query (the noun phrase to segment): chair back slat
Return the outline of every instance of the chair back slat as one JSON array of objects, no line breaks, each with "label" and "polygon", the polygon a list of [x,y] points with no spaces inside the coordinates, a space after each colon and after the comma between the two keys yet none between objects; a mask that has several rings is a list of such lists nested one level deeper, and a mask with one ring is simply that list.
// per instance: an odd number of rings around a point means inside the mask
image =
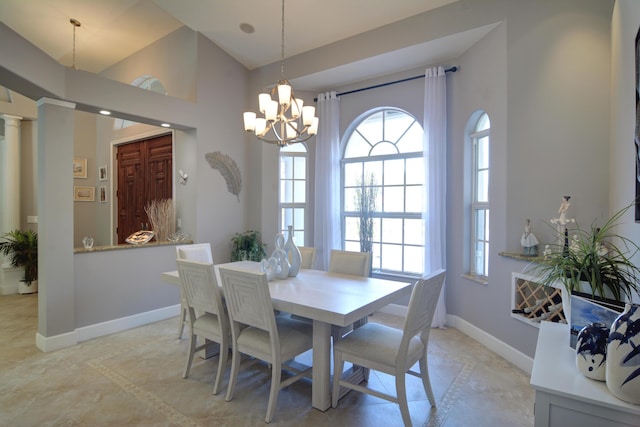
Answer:
[{"label": "chair back slat", "polygon": [[415,284],[410,300],[404,326],[404,334],[403,341],[407,341],[426,330],[430,328],[445,276],[446,271],[441,269],[436,271],[421,279]]},{"label": "chair back slat", "polygon": [[223,286],[227,308],[230,317],[232,321],[262,329],[272,333],[277,331],[275,324],[275,319],[272,302],[270,297],[268,281],[265,274],[238,270],[224,267],[219,267],[220,276]]},{"label": "chair back slat", "polygon": [[190,307],[217,315],[224,314],[220,289],[215,276],[213,264],[189,260],[177,259],[176,261],[183,292],[188,305]]},{"label": "chair back slat", "polygon": [[368,277],[370,273],[370,260],[371,254],[367,252],[357,252],[337,250],[331,250],[328,272],[362,276]]},{"label": "chair back slat", "polygon": [[316,249],[313,247],[299,247],[301,255],[301,269],[312,269],[314,265],[315,261],[316,253]]},{"label": "chair back slat", "polygon": [[213,263],[213,259],[212,254],[211,247],[210,243],[203,243],[199,244],[195,244],[183,245],[176,246],[177,259],[184,259],[202,262],[203,263]]}]

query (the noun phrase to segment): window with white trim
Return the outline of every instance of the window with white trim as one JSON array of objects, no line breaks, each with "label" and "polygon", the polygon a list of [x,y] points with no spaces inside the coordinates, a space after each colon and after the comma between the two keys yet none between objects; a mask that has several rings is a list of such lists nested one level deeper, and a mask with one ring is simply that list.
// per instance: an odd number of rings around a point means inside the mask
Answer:
[{"label": "window with white trim", "polygon": [[307,209],[307,186],[308,154],[307,147],[302,143],[297,143],[280,148],[279,161],[279,230],[284,233],[286,239],[288,236],[288,226],[293,226],[294,237],[294,241],[297,246],[305,246],[305,224]]},{"label": "window with white trim", "polygon": [[[159,94],[168,95],[167,91],[165,87],[161,81],[155,77],[151,75],[143,75],[137,78],[131,83],[131,87],[132,86],[151,91]],[[134,125],[137,123],[124,119],[116,118],[114,121],[114,129],[123,129]]]},{"label": "window with white trim", "polygon": [[424,222],[422,218],[423,183],[424,179],[423,148],[423,128],[412,115],[395,108],[380,108],[366,113],[353,122],[345,136],[346,141],[342,163],[342,209],[341,213],[344,249],[352,251],[372,250],[372,272],[376,275],[400,275],[417,276],[423,273],[424,257]]},{"label": "window with white trim", "polygon": [[469,137],[472,149],[471,198],[471,211],[470,274],[482,278],[487,278],[489,273],[489,250],[490,234],[489,225],[490,221],[489,186],[490,167],[489,162],[490,128],[490,120],[487,114],[482,112],[473,125]]}]

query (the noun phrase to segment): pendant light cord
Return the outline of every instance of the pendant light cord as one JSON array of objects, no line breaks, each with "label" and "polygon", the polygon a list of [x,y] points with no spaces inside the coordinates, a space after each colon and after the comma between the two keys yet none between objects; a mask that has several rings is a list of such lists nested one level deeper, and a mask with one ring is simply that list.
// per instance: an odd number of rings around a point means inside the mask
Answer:
[{"label": "pendant light cord", "polygon": [[73,69],[77,69],[76,64],[76,28],[81,26],[81,22],[76,19],[72,18],[71,17],[70,22],[73,26],[73,36],[72,57],[72,67]]},{"label": "pendant light cord", "polygon": [[285,80],[284,73],[284,63],[285,51],[284,47],[285,29],[285,0],[282,0],[281,29],[281,70],[282,80]]}]

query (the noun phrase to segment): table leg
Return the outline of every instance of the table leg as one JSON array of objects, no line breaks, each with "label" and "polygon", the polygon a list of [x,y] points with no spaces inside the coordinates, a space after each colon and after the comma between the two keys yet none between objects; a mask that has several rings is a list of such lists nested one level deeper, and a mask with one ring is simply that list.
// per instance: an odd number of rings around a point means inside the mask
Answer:
[{"label": "table leg", "polygon": [[324,322],[313,320],[313,352],[312,397],[312,406],[322,411],[326,411],[330,406],[331,401],[330,396],[331,356],[331,326]]}]

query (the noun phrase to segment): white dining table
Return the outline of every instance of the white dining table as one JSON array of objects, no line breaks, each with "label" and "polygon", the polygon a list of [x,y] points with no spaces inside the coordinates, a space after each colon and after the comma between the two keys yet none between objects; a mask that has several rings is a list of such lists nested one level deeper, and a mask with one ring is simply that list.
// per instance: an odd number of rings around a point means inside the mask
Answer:
[{"label": "white dining table", "polygon": [[[411,293],[412,284],[403,282],[374,278],[331,273],[323,271],[303,269],[294,277],[269,282],[270,293],[274,309],[308,318],[313,321],[313,342],[312,407],[324,411],[328,409],[331,403],[331,325],[346,326],[362,318]],[[215,265],[218,283],[221,284],[217,268],[227,266],[238,269],[257,272],[261,271],[260,263],[251,261],[241,261]],[[161,274],[164,281],[179,285],[179,277],[176,270]]]}]

